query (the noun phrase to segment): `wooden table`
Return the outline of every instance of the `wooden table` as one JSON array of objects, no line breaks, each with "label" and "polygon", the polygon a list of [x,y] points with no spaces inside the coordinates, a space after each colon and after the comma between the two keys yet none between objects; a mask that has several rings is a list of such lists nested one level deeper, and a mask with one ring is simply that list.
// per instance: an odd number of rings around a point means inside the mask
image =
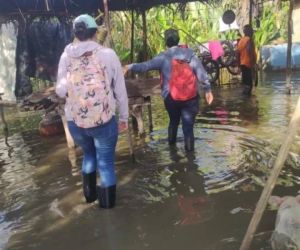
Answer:
[{"label": "wooden table", "polygon": [[[151,96],[160,94],[160,82],[158,78],[152,78],[150,79],[126,79],[126,85],[129,104],[129,114],[135,118],[137,122],[137,126],[139,135],[144,135],[145,133],[143,115],[144,108],[147,108],[148,113],[149,125],[149,131],[151,132],[153,129],[152,115],[151,100]],[[127,132],[127,137],[131,156],[134,156],[134,148],[132,140],[131,127],[130,129],[130,125]]]},{"label": "wooden table", "polygon": [[141,135],[145,134],[143,118],[142,114],[145,107],[147,108],[148,112],[149,126],[149,130],[152,131],[153,127],[152,119],[151,100],[151,96],[159,94],[160,90],[159,79],[155,78],[150,79],[127,79],[126,81],[127,95],[128,93],[129,109],[130,114],[136,119],[138,127],[138,133]]},{"label": "wooden table", "polygon": [[[149,130],[152,131],[153,127],[152,119],[151,100],[151,96],[160,94],[160,82],[158,78],[150,78],[148,79],[126,79],[126,86],[129,104],[129,114],[135,118],[137,122],[137,128],[139,135],[143,135],[145,133],[143,117],[143,112],[146,107],[148,112],[149,126]],[[46,99],[50,99],[57,107],[60,103],[60,101],[55,94],[55,90],[53,86],[43,90],[35,92],[27,98],[32,105],[38,105]],[[66,136],[67,144],[69,148],[74,148],[75,144],[71,135],[68,129],[67,123],[63,114],[61,114]],[[15,106],[17,103],[8,103],[1,100],[1,94],[0,97],[0,117],[4,124],[6,124],[4,119],[3,106]],[[128,141],[131,155],[133,155],[134,151],[132,140],[132,135],[130,125],[127,133]],[[50,108],[53,109],[52,105],[44,112],[48,112]],[[7,130],[7,124],[3,129]]]}]

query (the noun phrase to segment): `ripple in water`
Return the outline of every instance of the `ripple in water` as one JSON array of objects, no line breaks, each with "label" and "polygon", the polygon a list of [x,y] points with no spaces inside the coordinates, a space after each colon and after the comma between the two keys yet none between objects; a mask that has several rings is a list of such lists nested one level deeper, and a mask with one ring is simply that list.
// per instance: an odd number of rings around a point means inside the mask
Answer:
[{"label": "ripple in water", "polygon": [[[192,190],[203,190],[207,194],[218,193],[226,190],[247,191],[253,191],[260,187],[264,186],[277,153],[277,148],[276,150],[267,142],[252,136],[247,133],[247,129],[236,126],[228,125],[210,124],[208,128],[197,125],[195,129],[195,153],[186,155],[184,148],[183,135],[179,132],[178,139],[176,147],[170,147],[166,139],[167,135],[167,130],[161,130],[153,132],[151,136],[152,140],[141,150],[137,153],[136,157],[141,169],[141,176],[137,180],[137,185],[141,193],[141,197],[148,202],[162,202],[166,199],[178,195],[178,186],[181,183],[175,183],[171,180],[180,173],[182,180],[188,187],[190,192],[195,192]],[[297,170],[297,162],[299,162],[299,156],[295,154],[286,161],[285,174],[279,177],[278,182],[282,185],[289,183],[299,183],[300,179],[292,173]]]},{"label": "ripple in water", "polygon": [[3,137],[0,140],[0,154],[1,158],[0,163],[0,208],[0,249],[3,249],[9,240],[13,235],[31,230],[36,223],[41,220],[40,215],[49,208],[44,204],[47,204],[47,200],[51,199],[64,191],[68,185],[68,180],[65,175],[61,175],[61,171],[68,171],[68,168],[61,168],[60,165],[67,161],[66,148],[64,143],[60,144],[56,137],[56,144],[52,143],[44,143],[43,139],[36,133],[23,133],[11,135],[8,139],[8,145]]}]

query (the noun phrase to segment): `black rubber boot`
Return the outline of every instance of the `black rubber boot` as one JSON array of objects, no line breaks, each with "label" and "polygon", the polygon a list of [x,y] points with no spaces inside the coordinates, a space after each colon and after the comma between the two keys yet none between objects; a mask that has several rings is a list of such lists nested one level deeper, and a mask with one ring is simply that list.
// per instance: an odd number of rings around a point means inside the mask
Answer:
[{"label": "black rubber boot", "polygon": [[88,174],[83,173],[83,192],[87,203],[91,203],[95,201],[97,198],[97,193],[96,178],[97,180],[96,170],[95,172]]},{"label": "black rubber boot", "polygon": [[169,145],[172,145],[176,143],[177,133],[178,127],[168,127],[168,141]]},{"label": "black rubber boot", "polygon": [[250,96],[251,96],[252,92],[252,86],[245,85],[247,86],[244,87],[243,94],[243,95]]},{"label": "black rubber boot", "polygon": [[105,187],[107,188],[98,187],[98,196],[99,204],[100,208],[104,208],[109,209],[107,208],[112,208],[115,206],[116,194],[116,185],[112,185],[114,186]]},{"label": "black rubber boot", "polygon": [[192,136],[188,136],[190,137],[186,137],[184,138],[185,146],[185,150],[189,152],[194,151],[194,137]]}]

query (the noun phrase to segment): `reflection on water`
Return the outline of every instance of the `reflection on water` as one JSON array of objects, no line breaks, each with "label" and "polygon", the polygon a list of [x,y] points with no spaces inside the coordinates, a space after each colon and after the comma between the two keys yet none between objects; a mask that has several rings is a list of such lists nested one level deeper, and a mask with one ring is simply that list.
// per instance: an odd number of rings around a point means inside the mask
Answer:
[{"label": "reflection on water", "polygon": [[[177,146],[169,148],[167,141],[167,116],[160,97],[153,98],[154,131],[143,140],[136,141],[136,163],[132,163],[124,134],[120,139],[117,158],[118,190],[117,207],[112,210],[99,210],[97,204],[85,204],[81,191],[81,176],[80,171],[81,151],[68,151],[63,136],[48,138],[40,137],[34,127],[11,134],[7,139],[0,138],[0,249],[111,249],[116,250],[155,249],[238,249],[253,212],[255,206],[273,163],[298,97],[299,87],[295,84],[292,96],[285,95],[284,77],[271,75],[272,78],[264,77],[254,96],[250,98],[241,96],[241,86],[224,86],[214,91],[215,100],[212,106],[207,106],[202,102],[195,129],[195,153],[188,154],[184,151],[183,134],[180,130]],[[299,137],[297,137],[274,192],[280,195],[296,195],[299,189],[300,177]],[[254,249],[270,249],[269,243],[270,233],[274,226],[275,212],[267,209],[253,244]],[[15,131],[17,116],[14,122],[10,123],[9,131]]]}]

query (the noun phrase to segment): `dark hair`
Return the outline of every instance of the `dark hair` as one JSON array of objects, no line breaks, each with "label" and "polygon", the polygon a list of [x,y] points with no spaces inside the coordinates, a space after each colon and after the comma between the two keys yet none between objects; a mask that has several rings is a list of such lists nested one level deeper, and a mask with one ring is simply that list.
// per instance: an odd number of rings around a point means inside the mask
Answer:
[{"label": "dark hair", "polygon": [[253,27],[252,29],[251,25],[248,24],[244,26],[243,29],[244,35],[247,36],[252,37],[253,35]]},{"label": "dark hair", "polygon": [[165,38],[165,42],[167,46],[168,47],[177,46],[179,42],[180,38],[179,37],[178,31],[174,29],[169,29],[167,30],[166,30],[164,34]]},{"label": "dark hair", "polygon": [[75,37],[81,41],[84,41],[89,39],[93,37],[97,31],[97,28],[87,28],[85,23],[83,22],[77,22],[79,23],[75,23],[74,31]]}]

